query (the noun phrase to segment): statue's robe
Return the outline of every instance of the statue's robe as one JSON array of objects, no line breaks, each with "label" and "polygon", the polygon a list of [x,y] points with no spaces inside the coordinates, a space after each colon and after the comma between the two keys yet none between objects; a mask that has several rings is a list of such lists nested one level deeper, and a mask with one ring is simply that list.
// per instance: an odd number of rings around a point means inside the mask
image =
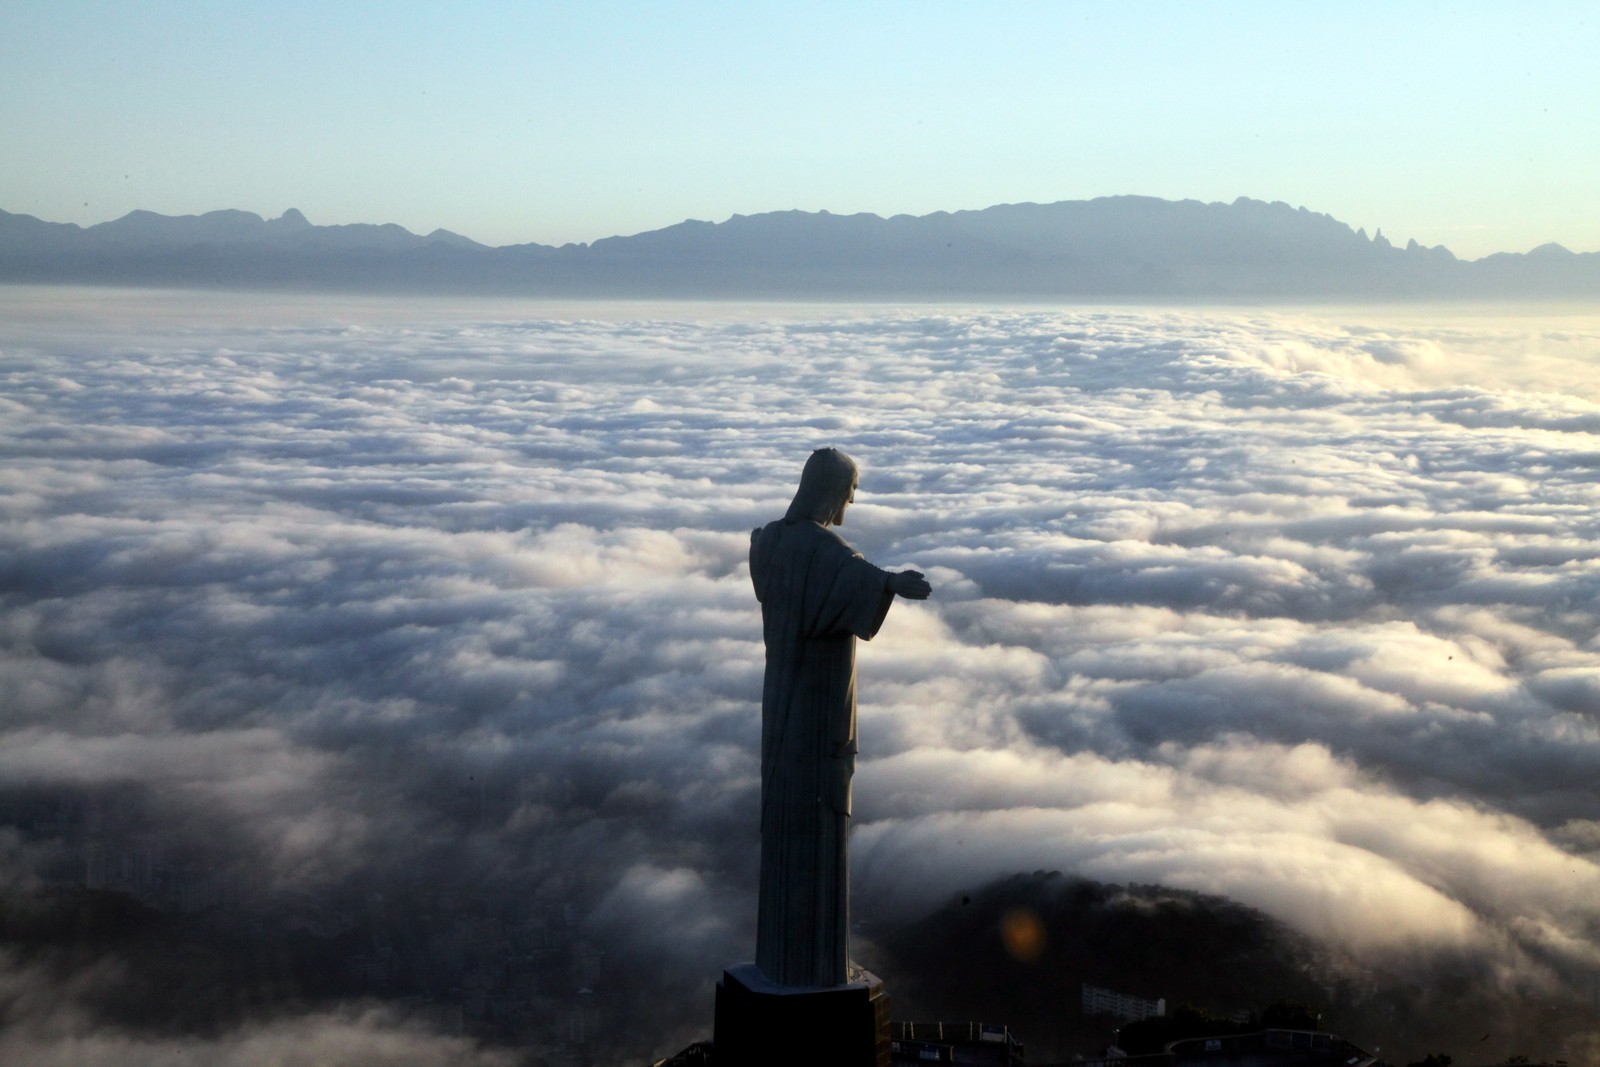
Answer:
[{"label": "statue's robe", "polygon": [[888,573],[867,562],[832,530],[808,519],[784,519],[752,532],[750,564],[755,591],[762,607],[766,662],[763,692],[761,862],[756,964],[771,982],[789,986],[833,986],[848,981],[848,836],[852,777],[856,753],[855,638],[869,639],[877,633],[893,600]]}]

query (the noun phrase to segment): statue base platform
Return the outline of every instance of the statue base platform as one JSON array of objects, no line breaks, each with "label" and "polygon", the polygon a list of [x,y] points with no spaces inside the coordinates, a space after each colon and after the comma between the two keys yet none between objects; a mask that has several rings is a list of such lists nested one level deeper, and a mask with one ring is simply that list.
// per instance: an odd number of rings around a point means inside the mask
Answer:
[{"label": "statue base platform", "polygon": [[889,1067],[891,1061],[889,1000],[879,977],[859,970],[858,980],[832,987],[790,987],[771,984],[754,964],[742,964],[726,969],[716,988],[713,1061],[716,1067],[768,1067],[778,1063],[827,1067]]}]

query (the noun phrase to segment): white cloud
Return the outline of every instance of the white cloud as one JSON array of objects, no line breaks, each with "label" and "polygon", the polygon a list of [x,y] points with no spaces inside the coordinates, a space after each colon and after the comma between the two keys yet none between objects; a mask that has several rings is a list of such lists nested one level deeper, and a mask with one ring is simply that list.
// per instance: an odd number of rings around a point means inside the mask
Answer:
[{"label": "white cloud", "polygon": [[[481,1048],[468,1039],[437,1035],[377,1007],[254,1023],[216,1036],[160,1037],[102,1027],[84,1032],[84,1020],[54,1005],[42,1021],[38,1012],[23,1016],[27,1021],[0,1034],[0,1056],[8,1062],[40,1067],[309,1067],[332,1063],[362,1067],[510,1067],[521,1059],[510,1051]],[[6,982],[6,992],[16,995],[15,982]]]},{"label": "white cloud", "polygon": [[[743,567],[749,529],[781,512],[808,449],[835,443],[863,461],[863,488],[843,533],[877,563],[928,570],[935,599],[896,607],[882,635],[860,651],[864,758],[857,779],[857,873],[863,909],[906,910],[988,877],[1043,867],[1225,892],[1314,932],[1370,950],[1472,951],[1508,975],[1595,974],[1594,773],[1600,754],[1600,401],[1588,373],[1600,323],[1398,321],[1156,310],[680,309],[636,321],[612,309],[198,300],[205,313],[169,319],[163,299],[143,294],[0,327],[0,687],[0,784],[130,782],[161,796],[148,817],[171,834],[202,824],[277,885],[325,884],[364,867],[485,872],[522,888],[577,867],[592,881],[596,937],[682,922],[707,957],[750,933],[760,622]],[[444,796],[470,776],[500,789],[502,809],[463,837]],[[696,902],[703,886],[733,887],[713,912]],[[36,289],[2,301],[68,300]],[[727,959],[675,963],[714,974]]]}]

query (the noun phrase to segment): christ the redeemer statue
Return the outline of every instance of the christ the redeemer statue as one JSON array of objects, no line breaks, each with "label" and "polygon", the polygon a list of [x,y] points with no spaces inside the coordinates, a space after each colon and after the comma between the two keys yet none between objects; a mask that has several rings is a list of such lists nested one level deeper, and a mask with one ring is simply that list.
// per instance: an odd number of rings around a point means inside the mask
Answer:
[{"label": "christ the redeemer statue", "polygon": [[848,952],[848,875],[847,836],[851,806],[851,784],[856,752],[855,639],[872,639],[882,624],[895,595],[925,600],[932,588],[918,571],[887,572],[866,561],[831,528],[840,525],[859,481],[857,466],[845,453],[829,448],[814,451],[804,466],[799,488],[784,518],[753,531],[749,566],[762,609],[766,662],[763,692],[761,854],[756,966],[770,983],[788,987],[831,987],[850,982]]}]

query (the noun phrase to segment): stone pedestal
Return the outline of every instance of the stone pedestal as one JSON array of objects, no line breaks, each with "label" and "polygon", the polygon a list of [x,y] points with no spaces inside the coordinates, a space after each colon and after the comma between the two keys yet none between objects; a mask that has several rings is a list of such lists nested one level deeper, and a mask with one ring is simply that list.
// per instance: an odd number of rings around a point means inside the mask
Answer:
[{"label": "stone pedestal", "polygon": [[775,1064],[814,1065],[821,1067],[890,1067],[890,1002],[880,979],[866,971],[857,972],[858,980],[834,987],[787,987],[770,984],[754,964],[742,964],[727,969],[716,990],[713,1063],[718,1067],[770,1067]]}]

